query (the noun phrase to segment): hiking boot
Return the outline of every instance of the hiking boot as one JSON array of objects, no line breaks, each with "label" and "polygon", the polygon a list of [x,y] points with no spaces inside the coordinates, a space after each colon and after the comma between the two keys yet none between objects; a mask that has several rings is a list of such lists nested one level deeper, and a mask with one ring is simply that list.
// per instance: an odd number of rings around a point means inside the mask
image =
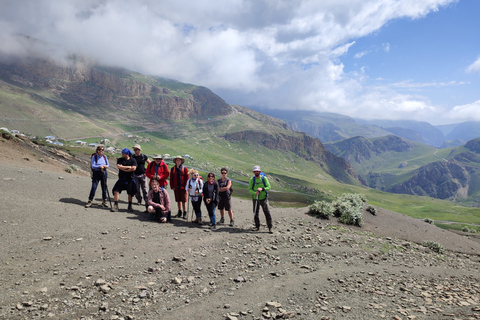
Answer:
[{"label": "hiking boot", "polygon": [[178,212],[176,216],[178,218],[182,217],[182,211],[180,210],[178,210]]},{"label": "hiking boot", "polygon": [[215,224],[211,224],[210,229],[216,229],[216,225]]},{"label": "hiking boot", "polygon": [[273,234],[272,228],[269,228],[269,234]]},{"label": "hiking boot", "polygon": [[111,208],[111,212],[118,212],[119,211],[118,204],[116,204]]},{"label": "hiking boot", "polygon": [[223,224],[225,221],[224,217],[221,217],[220,221],[218,222],[221,224]]},{"label": "hiking boot", "polygon": [[108,207],[107,201],[108,200],[104,199],[101,205],[104,207]]},{"label": "hiking boot", "polygon": [[234,219],[230,220],[230,222],[229,226],[232,227],[234,226],[234,220],[232,220]]},{"label": "hiking boot", "polygon": [[183,211],[183,217],[181,218],[186,219],[187,217],[187,212],[185,211]]},{"label": "hiking boot", "polygon": [[137,206],[138,204],[139,206],[143,204],[142,203],[141,200],[137,202]]},{"label": "hiking boot", "polygon": [[85,206],[86,208],[87,206],[87,208],[92,206],[92,202],[90,199]]},{"label": "hiking boot", "polygon": [[133,212],[132,204],[130,202],[127,209],[128,212]]}]

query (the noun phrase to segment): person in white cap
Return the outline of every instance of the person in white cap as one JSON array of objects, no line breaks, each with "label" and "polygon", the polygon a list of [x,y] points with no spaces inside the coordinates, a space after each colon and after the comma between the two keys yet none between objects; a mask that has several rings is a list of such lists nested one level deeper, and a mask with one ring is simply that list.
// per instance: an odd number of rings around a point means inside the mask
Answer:
[{"label": "person in white cap", "polygon": [[249,186],[249,191],[252,196],[253,202],[253,209],[254,215],[255,229],[254,230],[258,231],[260,227],[259,211],[259,207],[261,206],[265,216],[268,229],[269,229],[269,233],[272,233],[272,219],[269,208],[268,203],[268,192],[271,188],[270,184],[267,178],[261,171],[260,166],[256,165],[253,169],[254,176],[250,179]]}]

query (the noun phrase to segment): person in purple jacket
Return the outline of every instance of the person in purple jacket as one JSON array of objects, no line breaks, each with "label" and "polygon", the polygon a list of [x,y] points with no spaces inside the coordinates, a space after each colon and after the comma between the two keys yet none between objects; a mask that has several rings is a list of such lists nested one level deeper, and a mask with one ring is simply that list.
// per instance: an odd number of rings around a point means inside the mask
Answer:
[{"label": "person in purple jacket", "polygon": [[100,180],[102,191],[102,200],[103,198],[102,206],[108,207],[107,202],[107,189],[106,185],[107,177],[107,169],[109,166],[108,158],[104,154],[104,146],[98,145],[95,152],[92,156],[91,160],[92,180],[92,185],[89,196],[88,201],[85,207],[92,207],[92,201],[95,195],[96,189]]}]

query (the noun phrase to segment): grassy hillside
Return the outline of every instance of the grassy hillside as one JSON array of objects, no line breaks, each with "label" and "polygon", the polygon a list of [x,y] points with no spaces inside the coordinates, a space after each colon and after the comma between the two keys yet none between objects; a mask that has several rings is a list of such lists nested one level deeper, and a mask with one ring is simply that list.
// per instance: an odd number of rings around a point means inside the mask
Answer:
[{"label": "grassy hillside", "polygon": [[[159,118],[151,122],[144,120],[131,123],[127,122],[129,115],[137,119],[139,115],[129,114],[104,113],[102,107],[97,109],[98,116],[90,117],[81,113],[82,105],[71,105],[52,96],[47,92],[29,88],[19,88],[0,83],[0,126],[40,136],[54,135],[72,142],[78,138],[90,142],[99,142],[104,138],[109,138],[116,148],[131,147],[137,142],[141,144],[145,154],[191,155],[194,159],[186,161],[187,165],[201,169],[203,174],[210,171],[219,173],[221,167],[225,166],[229,168],[229,176],[238,181],[234,183],[236,197],[248,197],[248,192],[245,186],[252,174],[252,165],[259,164],[269,177],[274,190],[270,194],[270,199],[274,205],[307,206],[315,200],[332,200],[344,193],[362,193],[366,195],[370,203],[391,210],[417,217],[468,223],[480,224],[478,209],[454,206],[451,202],[430,199],[425,197],[404,196],[386,193],[364,187],[339,183],[316,164],[292,152],[271,150],[254,140],[235,142],[228,142],[223,138],[227,134],[247,130],[258,132],[262,134],[280,134],[294,137],[302,134],[287,129],[283,121],[243,107],[236,107],[237,111],[230,115],[197,120],[173,120],[165,121]],[[371,159],[369,170],[381,173],[382,167],[381,160],[389,163],[385,169],[399,174],[405,171],[397,166],[406,160],[393,152],[382,159]],[[407,170],[428,161],[435,150],[420,146],[418,154],[413,151],[407,165]],[[65,148],[75,152],[85,152],[84,148],[72,147],[67,143]],[[183,85],[171,82],[172,89],[180,89]],[[125,138],[124,131],[134,134],[135,138]],[[420,148],[426,148],[421,153]]]}]

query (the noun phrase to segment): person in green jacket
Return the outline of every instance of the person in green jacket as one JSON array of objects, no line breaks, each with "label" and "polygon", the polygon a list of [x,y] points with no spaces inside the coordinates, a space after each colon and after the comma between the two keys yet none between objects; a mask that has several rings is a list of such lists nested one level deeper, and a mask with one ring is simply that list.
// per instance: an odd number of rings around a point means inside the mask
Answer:
[{"label": "person in green jacket", "polygon": [[271,188],[270,184],[266,176],[261,173],[260,166],[254,166],[253,170],[254,176],[250,179],[249,186],[249,191],[252,196],[253,202],[253,206],[255,226],[255,231],[258,231],[260,227],[259,210],[260,205],[264,213],[269,231],[269,233],[273,233],[272,230],[272,219],[269,208],[268,203],[268,192]]}]

